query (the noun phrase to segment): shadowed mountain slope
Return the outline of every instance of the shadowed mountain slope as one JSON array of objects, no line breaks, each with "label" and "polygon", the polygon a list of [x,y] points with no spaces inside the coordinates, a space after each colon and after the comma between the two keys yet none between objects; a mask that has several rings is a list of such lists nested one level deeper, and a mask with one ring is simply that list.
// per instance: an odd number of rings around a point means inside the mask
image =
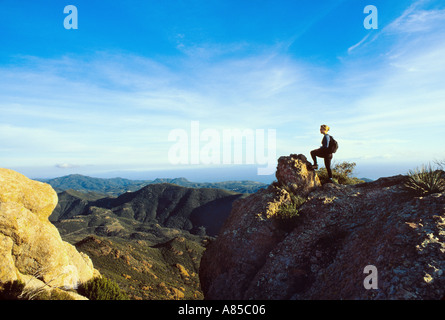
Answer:
[{"label": "shadowed mountain slope", "polygon": [[95,214],[98,208],[110,211],[117,219],[122,218],[134,220],[140,223],[156,223],[169,228],[176,228],[194,233],[201,232],[205,229],[210,236],[215,236],[229,214],[233,201],[245,195],[225,190],[205,188],[186,188],[171,184],[164,183],[149,185],[135,192],[127,192],[115,198],[111,197],[102,197],[98,194],[84,194],[79,192],[69,191],[59,193],[59,203],[49,219],[54,222],[79,216]]}]

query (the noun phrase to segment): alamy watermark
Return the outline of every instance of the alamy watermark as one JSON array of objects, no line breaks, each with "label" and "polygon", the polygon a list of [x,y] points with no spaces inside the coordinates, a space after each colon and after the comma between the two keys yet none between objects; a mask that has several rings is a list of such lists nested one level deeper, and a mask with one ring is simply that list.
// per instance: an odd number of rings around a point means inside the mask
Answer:
[{"label": "alamy watermark", "polygon": [[369,15],[364,19],[364,20],[363,24],[365,29],[378,29],[378,10],[376,6],[372,5],[367,5],[364,9],[364,13]]},{"label": "alamy watermark", "polygon": [[225,129],[219,130],[212,128],[207,128],[201,131],[199,121],[191,121],[190,128],[188,131],[184,129],[174,129],[169,132],[168,141],[177,142],[169,148],[168,159],[171,164],[178,165],[199,165],[197,164],[212,165],[240,164],[266,166],[257,168],[257,175],[269,175],[275,173],[276,157],[276,129]]},{"label": "alamy watermark", "polygon": [[[64,25],[65,29],[78,29],[78,14],[77,7],[73,5],[68,5],[64,7],[64,14],[69,14],[64,19]],[[367,5],[364,9],[363,13],[368,14],[368,15],[364,20],[363,24],[366,29],[378,29],[378,11],[376,6],[372,5]]]},{"label": "alamy watermark", "polygon": [[[78,29],[78,11],[76,6],[72,5],[68,5],[64,7],[63,13],[68,15],[64,19],[63,23],[65,29],[69,30],[70,29]],[[368,14],[365,18],[363,24],[366,29],[378,29],[378,10],[376,6],[372,5],[367,5],[364,9],[363,13]]]}]

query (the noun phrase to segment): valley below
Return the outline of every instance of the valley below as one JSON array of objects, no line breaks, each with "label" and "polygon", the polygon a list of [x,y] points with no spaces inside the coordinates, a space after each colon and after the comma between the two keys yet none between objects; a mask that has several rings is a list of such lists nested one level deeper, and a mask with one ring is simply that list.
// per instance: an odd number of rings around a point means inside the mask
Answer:
[{"label": "valley below", "polygon": [[[242,193],[230,190],[255,191],[263,184],[252,182],[233,182],[222,184],[200,184],[189,182],[184,179],[158,179],[156,183],[142,185],[140,181],[132,183],[128,180],[122,185],[116,185],[116,179],[100,179],[76,175],[53,180],[53,188],[58,190],[58,204],[49,219],[58,229],[63,240],[75,246],[77,250],[88,255],[101,274],[117,282],[119,286],[133,300],[162,300],[183,299],[192,300],[204,298],[201,288],[198,274],[202,255],[209,243],[214,240],[220,228],[230,213],[234,200],[248,196],[247,192]],[[199,187],[184,187],[172,182],[185,184]],[[222,185],[228,186],[228,189],[216,188]],[[139,190],[135,190],[136,186],[142,186]],[[131,190],[126,190],[127,185]]]}]

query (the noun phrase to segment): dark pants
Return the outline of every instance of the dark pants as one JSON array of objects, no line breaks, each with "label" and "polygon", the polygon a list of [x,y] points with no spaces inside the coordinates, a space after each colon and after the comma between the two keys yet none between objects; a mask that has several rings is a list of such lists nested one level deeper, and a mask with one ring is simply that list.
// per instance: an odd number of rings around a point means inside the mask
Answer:
[{"label": "dark pants", "polygon": [[325,149],[321,148],[314,150],[311,151],[311,156],[314,162],[314,164],[317,164],[317,157],[324,158],[324,161],[325,165],[328,175],[329,179],[332,179],[331,162],[333,156],[332,154],[327,152]]}]

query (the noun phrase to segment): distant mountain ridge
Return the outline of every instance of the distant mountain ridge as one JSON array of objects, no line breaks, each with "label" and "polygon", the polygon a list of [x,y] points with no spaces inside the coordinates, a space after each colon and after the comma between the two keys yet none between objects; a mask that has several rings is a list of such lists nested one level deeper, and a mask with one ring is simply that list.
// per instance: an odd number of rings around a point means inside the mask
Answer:
[{"label": "distant mountain ridge", "polygon": [[122,178],[98,178],[86,176],[78,174],[72,174],[51,179],[41,179],[38,180],[49,184],[58,192],[65,191],[70,189],[83,192],[93,192],[111,196],[117,196],[127,192],[134,192],[150,184],[169,183],[191,188],[210,188],[223,189],[240,193],[254,193],[263,188],[269,185],[260,182],[244,180],[240,181],[208,182],[192,182],[183,177],[179,178],[158,178],[154,180],[133,180]]}]

